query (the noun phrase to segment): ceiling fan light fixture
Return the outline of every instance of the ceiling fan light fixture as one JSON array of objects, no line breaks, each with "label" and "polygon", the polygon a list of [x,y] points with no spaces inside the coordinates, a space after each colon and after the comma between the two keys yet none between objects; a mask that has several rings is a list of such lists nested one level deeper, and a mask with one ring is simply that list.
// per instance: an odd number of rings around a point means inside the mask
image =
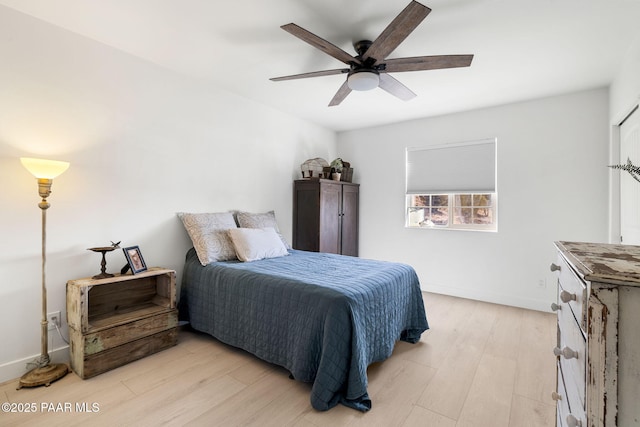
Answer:
[{"label": "ceiling fan light fixture", "polygon": [[348,86],[351,90],[362,91],[366,91],[374,89],[379,86],[379,74],[374,71],[370,71],[361,71],[353,73],[348,76],[347,82]]}]

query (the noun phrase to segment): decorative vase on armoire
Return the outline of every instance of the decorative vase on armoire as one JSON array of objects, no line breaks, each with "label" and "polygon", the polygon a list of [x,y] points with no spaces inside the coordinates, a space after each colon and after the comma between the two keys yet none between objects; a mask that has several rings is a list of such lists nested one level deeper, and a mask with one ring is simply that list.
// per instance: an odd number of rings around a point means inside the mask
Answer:
[{"label": "decorative vase on armoire", "polygon": [[301,250],[331,253],[354,256],[358,255],[359,184],[323,179],[304,179],[294,181],[293,208],[293,248]]}]

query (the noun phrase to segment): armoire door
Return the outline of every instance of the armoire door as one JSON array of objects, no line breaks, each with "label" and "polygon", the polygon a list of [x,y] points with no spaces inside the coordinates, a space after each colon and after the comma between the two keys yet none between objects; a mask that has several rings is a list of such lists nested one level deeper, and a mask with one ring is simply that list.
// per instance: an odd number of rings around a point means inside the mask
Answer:
[{"label": "armoire door", "polygon": [[359,202],[359,188],[355,186],[345,185],[343,187],[342,200],[342,231],[341,229],[342,236],[341,243],[342,241],[341,253],[342,255],[358,256],[358,220],[359,214],[358,210]]},{"label": "armoire door", "polygon": [[340,184],[328,183],[322,183],[320,187],[320,234],[319,251],[328,253],[341,254],[341,209],[342,187]]}]

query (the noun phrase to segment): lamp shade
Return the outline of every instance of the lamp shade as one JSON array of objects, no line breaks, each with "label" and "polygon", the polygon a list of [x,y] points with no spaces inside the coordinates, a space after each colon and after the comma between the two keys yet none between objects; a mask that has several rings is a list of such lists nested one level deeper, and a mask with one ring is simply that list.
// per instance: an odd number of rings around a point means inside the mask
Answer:
[{"label": "lamp shade", "polygon": [[71,164],[67,162],[50,160],[33,158],[20,158],[22,165],[33,175],[37,178],[53,179],[65,172]]},{"label": "lamp shade", "polygon": [[378,87],[379,83],[379,77],[378,73],[371,71],[360,71],[349,75],[347,80],[347,84],[350,89],[358,91],[365,91],[374,89]]}]

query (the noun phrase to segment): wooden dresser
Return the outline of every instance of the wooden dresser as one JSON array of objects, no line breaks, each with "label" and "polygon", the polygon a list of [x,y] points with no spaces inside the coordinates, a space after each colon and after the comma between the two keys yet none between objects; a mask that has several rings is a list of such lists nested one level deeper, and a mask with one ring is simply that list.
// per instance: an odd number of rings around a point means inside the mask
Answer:
[{"label": "wooden dresser", "polygon": [[551,306],[557,312],[558,324],[558,345],[553,351],[557,358],[557,389],[553,396],[557,403],[557,425],[589,427],[619,426],[624,427],[640,425],[640,247],[636,246],[571,242],[556,242],[558,259],[550,268],[558,274],[558,301]]},{"label": "wooden dresser", "polygon": [[95,279],[90,278],[67,281],[67,317],[70,339],[70,360],[73,371],[83,379],[91,377],[175,345],[177,341],[177,320],[175,271],[158,268],[151,269],[137,274],[118,274],[111,278]]},{"label": "wooden dresser", "polygon": [[308,251],[331,253],[354,256],[358,256],[359,184],[323,179],[304,179],[294,181],[293,220],[293,248]]}]

